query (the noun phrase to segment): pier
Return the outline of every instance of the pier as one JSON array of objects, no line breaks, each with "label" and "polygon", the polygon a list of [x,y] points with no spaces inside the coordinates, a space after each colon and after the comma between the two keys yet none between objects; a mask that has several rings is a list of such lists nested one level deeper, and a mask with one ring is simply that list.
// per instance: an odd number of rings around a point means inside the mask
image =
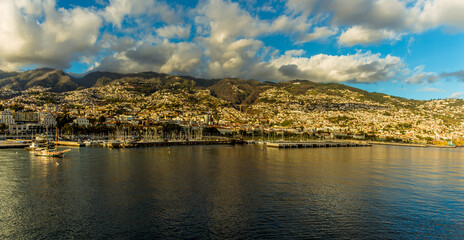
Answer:
[{"label": "pier", "polygon": [[58,146],[64,146],[81,147],[85,147],[85,144],[81,142],[69,141],[57,141],[54,143]]},{"label": "pier", "polygon": [[0,141],[0,149],[13,148],[24,148],[29,146],[29,144],[25,143],[6,142],[2,141],[1,143]]},{"label": "pier", "polygon": [[267,147],[280,148],[323,148],[342,147],[368,147],[373,145],[367,143],[347,142],[275,142],[273,143],[267,143],[266,145]]},{"label": "pier", "polygon": [[246,143],[242,140],[229,139],[226,139],[222,140],[206,140],[184,141],[165,141],[143,142],[134,142],[130,143],[118,142],[109,142],[107,143],[107,147],[112,148],[125,148],[148,147],[159,147],[168,146],[191,145],[227,145],[242,144]]}]

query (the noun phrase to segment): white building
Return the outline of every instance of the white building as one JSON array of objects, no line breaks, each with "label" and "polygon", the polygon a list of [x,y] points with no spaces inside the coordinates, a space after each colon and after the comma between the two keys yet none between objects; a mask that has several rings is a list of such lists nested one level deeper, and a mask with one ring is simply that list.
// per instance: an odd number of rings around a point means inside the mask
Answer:
[{"label": "white building", "polygon": [[3,123],[7,125],[15,124],[14,116],[13,115],[10,110],[11,109],[5,109],[0,115],[0,123]]},{"label": "white building", "polygon": [[39,123],[45,126],[56,126],[57,124],[56,118],[51,114],[47,112],[42,112],[41,114],[40,112]]},{"label": "white building", "polygon": [[79,126],[86,126],[90,124],[89,120],[86,118],[77,118],[73,120],[73,123],[78,125]]}]

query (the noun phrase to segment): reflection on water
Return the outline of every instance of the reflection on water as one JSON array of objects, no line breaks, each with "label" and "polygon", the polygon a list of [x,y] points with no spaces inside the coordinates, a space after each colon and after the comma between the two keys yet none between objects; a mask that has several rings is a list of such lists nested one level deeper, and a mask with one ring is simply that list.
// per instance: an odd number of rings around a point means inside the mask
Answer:
[{"label": "reflection on water", "polygon": [[25,151],[0,150],[0,238],[124,238],[301,238],[362,238],[375,236],[381,238],[463,238],[464,192],[464,151],[460,149],[440,149],[375,146],[371,148],[283,149],[267,149],[260,146],[187,146],[181,147],[112,150],[99,148],[74,149],[64,158],[50,158],[36,157]]}]

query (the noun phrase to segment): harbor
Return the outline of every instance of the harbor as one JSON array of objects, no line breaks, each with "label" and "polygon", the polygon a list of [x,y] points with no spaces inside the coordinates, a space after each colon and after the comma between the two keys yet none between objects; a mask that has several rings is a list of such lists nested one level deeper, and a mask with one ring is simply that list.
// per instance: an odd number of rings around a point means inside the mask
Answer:
[{"label": "harbor", "polygon": [[[464,148],[447,149],[400,147],[375,144],[371,147],[275,148],[257,144],[231,145],[196,145],[116,149],[93,147],[74,148],[62,158],[45,158],[22,150],[3,149],[0,158],[0,183],[3,203],[2,208],[4,232],[0,239],[56,239],[58,233],[79,231],[79,239],[105,239],[111,236],[130,239],[145,238],[174,238],[209,239],[211,232],[206,226],[223,231],[224,218],[228,220],[227,231],[217,238],[234,239],[238,236],[247,239],[263,239],[262,231],[270,233],[269,238],[297,235],[296,239],[329,238],[340,235],[340,229],[332,226],[341,226],[356,239],[368,239],[371,233],[390,239],[400,239],[423,234],[428,231],[443,231],[451,239],[464,237],[460,232],[464,215],[464,199],[456,196],[464,195],[464,184],[462,180]],[[384,227],[386,222],[406,227],[397,231]],[[443,209],[431,215],[423,213],[438,208]],[[18,222],[27,226],[37,226],[30,230],[18,226]],[[232,206],[241,211],[225,211]],[[250,226],[251,232],[244,228],[243,222]],[[143,236],[130,234],[142,230]],[[427,235],[423,238],[435,239],[436,235]],[[211,217],[221,208],[219,217]],[[318,224],[316,230],[309,222]],[[400,194],[401,198],[390,197]],[[293,226],[290,232],[286,226]]]},{"label": "harbor", "polygon": [[[360,141],[300,141],[277,141],[273,142],[267,141],[246,141],[242,139],[226,138],[210,138],[206,139],[182,140],[141,140],[137,141],[119,140],[81,140],[73,141],[67,140],[49,141],[56,146],[81,147],[92,147],[121,148],[157,147],[184,145],[223,145],[246,144],[261,144],[273,148],[323,148],[346,147],[369,147],[375,145],[382,145],[426,148],[430,147],[435,148],[455,148],[458,146],[445,146],[425,144],[395,143],[368,141],[370,142]],[[15,148],[27,148],[33,141],[29,139],[10,139],[0,141],[0,149]],[[46,141],[36,141],[39,143],[43,143]]]}]

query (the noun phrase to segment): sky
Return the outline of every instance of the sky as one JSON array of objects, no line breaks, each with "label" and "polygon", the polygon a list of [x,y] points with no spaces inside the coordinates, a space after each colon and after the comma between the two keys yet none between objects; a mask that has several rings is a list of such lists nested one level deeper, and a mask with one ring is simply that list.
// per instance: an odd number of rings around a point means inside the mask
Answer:
[{"label": "sky", "polygon": [[71,73],[85,73],[91,71],[107,71],[125,73],[150,71],[214,79],[229,77],[267,81],[288,81],[296,79],[304,79],[316,82],[337,82],[367,90],[414,99],[464,98],[464,0],[271,0],[267,1],[247,0],[179,0],[175,1],[141,0],[0,0],[0,71],[17,71],[45,67],[61,69]]}]

